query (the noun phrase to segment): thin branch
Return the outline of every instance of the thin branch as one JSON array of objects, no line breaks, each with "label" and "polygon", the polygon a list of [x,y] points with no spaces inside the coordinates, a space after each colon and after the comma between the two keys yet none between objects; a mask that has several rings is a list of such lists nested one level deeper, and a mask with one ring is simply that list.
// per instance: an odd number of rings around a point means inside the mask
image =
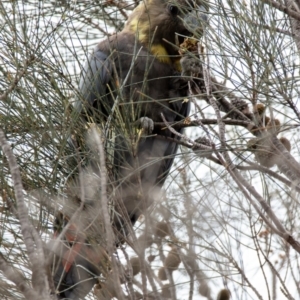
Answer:
[{"label": "thin branch", "polygon": [[17,72],[14,79],[13,80],[12,84],[8,87],[4,93],[0,94],[0,101],[7,101],[7,98],[10,93],[16,88],[22,78],[26,75],[28,67],[33,63],[35,59],[34,56],[31,56],[30,58],[25,61],[24,67]]},{"label": "thin branch", "polygon": [[3,152],[7,158],[12,177],[14,188],[17,205],[17,216],[20,222],[22,235],[23,235],[24,241],[30,261],[32,265],[32,270],[33,274],[38,280],[37,288],[40,290],[41,294],[46,296],[49,290],[47,277],[46,272],[45,260],[43,248],[43,243],[40,237],[35,229],[30,222],[28,215],[28,210],[25,201],[23,191],[23,187],[19,167],[10,146],[5,137],[4,132],[0,129],[0,144],[2,148]]},{"label": "thin branch", "polygon": [[[285,229],[269,205],[251,185],[245,180],[234,166],[229,156],[227,151],[225,150],[224,155],[226,162],[225,166],[234,180],[238,185],[241,191],[250,202],[256,210],[257,212],[272,229],[276,233],[288,242],[300,254],[300,243],[293,238]],[[211,104],[214,109],[216,114],[219,121],[219,129],[222,148],[226,149],[225,128],[225,124],[222,122],[218,106],[217,106],[216,102],[211,93],[211,83],[209,73],[209,63],[208,61],[206,72],[204,73],[204,77],[207,90],[207,95]],[[250,195],[252,195],[260,204],[263,209],[274,224],[275,226],[268,221],[263,214],[258,206],[255,202]],[[280,142],[278,146],[281,150],[284,147]],[[223,163],[220,156],[218,156],[222,163]],[[284,152],[288,152],[285,148]],[[249,196],[248,191],[250,194]]]},{"label": "thin branch", "polygon": [[99,135],[99,132],[97,132],[96,128],[93,127],[91,132],[92,138],[95,142],[98,149],[99,155],[100,168],[101,194],[101,209],[103,217],[105,227],[107,243],[107,247],[109,254],[110,258],[113,254],[114,250],[114,245],[115,241],[114,234],[112,228],[108,207],[107,190],[107,173],[105,161],[105,155],[103,145]]},{"label": "thin branch", "polygon": [[117,263],[115,258],[113,254],[115,249],[115,238],[110,220],[110,217],[108,208],[107,189],[107,173],[105,161],[105,154],[102,142],[99,133],[95,127],[93,127],[91,133],[92,138],[95,142],[99,154],[100,170],[100,175],[101,197],[101,210],[104,222],[105,230],[105,235],[107,242],[107,246],[109,257],[111,257],[112,263],[112,274],[105,280],[113,280],[112,282],[117,293],[118,299],[124,299],[124,295],[120,286],[118,270]]},{"label": "thin branch", "polygon": [[[201,122],[204,125],[214,125],[218,123],[218,119],[198,119],[200,120],[190,121],[185,120],[178,122],[169,122],[168,124],[175,129],[178,130],[183,129],[181,128],[196,127],[201,126]],[[252,131],[256,130],[260,129],[254,125],[251,121],[247,121],[232,119],[223,119],[224,124],[229,125],[236,126],[240,126]],[[162,129],[166,127],[165,123],[161,122],[155,122],[154,124],[155,128]]]},{"label": "thin branch", "polygon": [[284,5],[272,0],[263,0],[261,1],[285,13],[291,17],[299,21],[300,21],[300,14],[291,9],[288,8]]},{"label": "thin branch", "polygon": [[3,257],[1,253],[0,255],[0,269],[6,277],[8,279],[14,283],[20,292],[22,292],[26,299],[39,300],[41,299],[40,295],[33,290],[27,283],[26,280],[21,274],[18,270],[8,265],[8,264]]}]

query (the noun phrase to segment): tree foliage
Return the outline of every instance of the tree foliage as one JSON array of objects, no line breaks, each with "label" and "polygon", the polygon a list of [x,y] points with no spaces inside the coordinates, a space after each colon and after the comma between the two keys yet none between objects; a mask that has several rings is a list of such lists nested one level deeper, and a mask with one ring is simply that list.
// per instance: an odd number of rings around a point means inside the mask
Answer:
[{"label": "tree foliage", "polygon": [[[127,242],[110,257],[112,272],[100,279],[99,283],[89,295],[89,299],[140,299],[144,296],[148,299],[227,299],[229,288],[233,299],[299,299],[299,256],[300,248],[298,199],[300,171],[299,158],[299,95],[300,5],[297,0],[282,2],[270,0],[221,1],[209,1],[208,23],[204,37],[199,42],[196,54],[203,67],[203,85],[188,99],[194,104],[190,118],[179,124],[155,123],[170,130],[187,127],[180,141],[181,148],[165,186],[165,191],[135,226]],[[84,126],[76,112],[72,110],[72,102],[78,94],[77,87],[80,71],[87,57],[97,42],[121,28],[138,1],[62,1],[1,1],[0,6],[0,122],[1,126],[0,209],[1,231],[0,246],[0,295],[5,299],[49,299],[53,283],[45,267],[49,256],[47,243],[51,240],[54,217],[66,202],[66,185],[70,177],[78,171],[78,163],[88,153],[76,153],[67,142],[71,135],[78,134],[85,141],[79,130]]]}]

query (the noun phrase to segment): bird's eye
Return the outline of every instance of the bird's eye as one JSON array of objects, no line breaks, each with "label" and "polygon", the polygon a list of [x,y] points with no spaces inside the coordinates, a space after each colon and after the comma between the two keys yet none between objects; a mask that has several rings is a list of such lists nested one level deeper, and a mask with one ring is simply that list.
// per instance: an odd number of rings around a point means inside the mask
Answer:
[{"label": "bird's eye", "polygon": [[170,13],[174,16],[176,16],[177,15],[179,11],[178,7],[173,5],[169,5],[168,10],[169,8]]}]

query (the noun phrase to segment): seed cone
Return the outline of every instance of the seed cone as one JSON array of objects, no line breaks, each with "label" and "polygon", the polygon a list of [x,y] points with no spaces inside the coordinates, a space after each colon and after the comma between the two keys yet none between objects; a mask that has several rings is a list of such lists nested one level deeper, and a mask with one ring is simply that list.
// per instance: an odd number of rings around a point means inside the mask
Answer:
[{"label": "seed cone", "polygon": [[[280,171],[283,172],[287,168],[289,168],[290,167],[286,165],[286,160],[284,159],[284,155],[277,155],[276,158],[276,163]],[[285,137],[283,137],[279,138],[280,141],[284,146],[289,153],[291,150],[291,144],[289,140]]]},{"label": "seed cone", "polygon": [[226,289],[222,289],[222,291],[221,289],[217,297],[217,300],[229,300],[231,296],[231,295],[230,291]]},{"label": "seed cone", "polygon": [[253,152],[258,163],[268,168],[270,168],[274,166],[276,162],[276,157],[275,152],[272,146],[267,139],[263,139],[255,138],[254,139],[250,139],[247,144],[248,149],[249,149]]},{"label": "seed cone", "polygon": [[267,124],[266,127],[268,131],[269,132],[270,132],[274,134],[278,134],[280,130],[281,126],[281,122],[277,119],[271,120],[273,119],[270,119]]},{"label": "seed cone", "polygon": [[143,233],[137,240],[138,244],[139,242],[140,247],[144,248],[142,249],[149,248],[154,242],[154,240],[150,233],[147,234]]},{"label": "seed cone", "polygon": [[[198,156],[203,157],[209,158],[211,156],[212,150],[208,149],[202,149],[198,147],[196,145],[192,147],[192,149]],[[216,146],[210,140],[205,137],[200,137],[196,139],[195,142],[211,148],[212,146]]]},{"label": "seed cone", "polygon": [[[246,116],[249,117],[251,117],[252,113],[251,113],[248,105],[246,101],[239,99],[235,99],[231,101],[232,105]],[[233,111],[233,112],[230,113],[230,117],[234,119],[240,119],[240,118],[239,114]]]},{"label": "seed cone", "polygon": [[182,56],[188,52],[193,52],[197,53],[198,51],[198,44],[197,46],[198,41],[197,39],[187,38],[185,38],[184,42],[181,44],[180,45],[179,54]]},{"label": "seed cone", "polygon": [[166,272],[165,267],[161,267],[158,272],[158,278],[163,281],[168,280]]},{"label": "seed cone", "polygon": [[268,122],[270,119],[269,117],[265,116],[266,109],[265,105],[261,103],[257,103],[253,108],[253,112],[255,113],[255,121],[254,119],[252,120],[256,123],[257,122],[264,127],[265,127]]},{"label": "seed cone", "polygon": [[264,119],[264,126],[267,126],[268,122],[269,124],[270,118],[269,116],[265,116]]},{"label": "seed cone", "polygon": [[[247,147],[253,152],[258,163],[268,168],[272,167],[280,161],[280,156],[276,154],[276,149],[275,149],[273,144],[269,140],[265,139],[253,138],[255,139],[250,139],[247,143]],[[279,139],[281,142],[290,153],[291,150],[291,145],[290,141],[286,138],[282,137]]]},{"label": "seed cone", "polygon": [[253,138],[247,141],[247,147],[248,149],[253,151],[257,149],[257,147],[259,140],[258,138]]},{"label": "seed cone", "polygon": [[164,264],[165,268],[169,269],[171,271],[178,269],[179,265],[181,262],[181,261],[176,248],[173,248],[168,254],[168,255],[165,260]]},{"label": "seed cone", "polygon": [[149,255],[147,258],[149,263],[153,262],[155,260],[156,256],[157,255]]},{"label": "seed cone", "polygon": [[291,150],[291,144],[289,140],[285,137],[282,137],[278,140],[280,140],[283,145],[284,145],[288,152],[292,151]]},{"label": "seed cone", "polygon": [[130,263],[132,267],[133,276],[137,275],[140,271],[141,270],[140,259],[137,257],[134,257],[130,258]]},{"label": "seed cone", "polygon": [[256,112],[261,116],[263,116],[265,112],[266,108],[264,104],[260,103],[257,103],[254,107],[254,112]]},{"label": "seed cone", "polygon": [[201,282],[201,283],[198,290],[199,294],[203,296],[208,298],[210,295],[210,289],[207,283],[204,281],[205,282]]},{"label": "seed cone", "polygon": [[255,154],[256,160],[262,165],[268,168],[269,168],[273,167],[276,163],[276,154],[275,156],[274,152],[271,152],[271,148],[267,148],[265,149],[261,149],[257,152]]},{"label": "seed cone", "polygon": [[155,235],[161,238],[163,238],[169,235],[170,235],[169,228],[168,224],[166,222],[162,221],[163,222],[159,222],[156,224],[155,231]]}]

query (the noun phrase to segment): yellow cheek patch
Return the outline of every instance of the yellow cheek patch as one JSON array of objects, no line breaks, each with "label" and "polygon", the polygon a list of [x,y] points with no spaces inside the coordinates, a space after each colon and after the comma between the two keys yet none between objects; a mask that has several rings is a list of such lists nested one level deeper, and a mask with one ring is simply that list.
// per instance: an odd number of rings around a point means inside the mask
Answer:
[{"label": "yellow cheek patch", "polygon": [[174,63],[174,66],[177,71],[179,72],[183,71],[182,70],[180,62],[180,57],[176,58],[176,59]]},{"label": "yellow cheek patch", "polygon": [[152,45],[151,48],[151,54],[157,57],[157,59],[163,63],[170,64],[172,63],[170,58],[165,48],[161,45],[157,44],[158,45]]},{"label": "yellow cheek patch", "polygon": [[135,18],[130,22],[129,27],[129,31],[136,35],[137,39],[142,43],[146,43],[147,41],[147,36],[146,31],[148,27],[147,25],[140,20],[138,19],[140,18]]},{"label": "yellow cheek patch", "polygon": [[[137,16],[133,18],[127,26],[127,30],[133,34],[135,34],[135,35],[139,42],[146,45],[149,44],[149,38],[151,41],[151,38],[149,30],[149,22],[147,21],[140,20],[139,16]],[[173,65],[174,67],[177,71],[181,71],[180,58],[181,57],[175,58],[171,58],[168,53],[165,47],[161,44],[153,44],[150,48],[150,53],[154,56],[161,62],[166,64]]]},{"label": "yellow cheek patch", "polygon": [[171,59],[171,58],[168,54],[164,46],[157,44],[151,46],[151,54],[155,56],[160,62],[168,64],[173,64],[174,68],[178,71],[181,72],[182,68],[181,70],[180,58],[179,56],[175,58]]}]

